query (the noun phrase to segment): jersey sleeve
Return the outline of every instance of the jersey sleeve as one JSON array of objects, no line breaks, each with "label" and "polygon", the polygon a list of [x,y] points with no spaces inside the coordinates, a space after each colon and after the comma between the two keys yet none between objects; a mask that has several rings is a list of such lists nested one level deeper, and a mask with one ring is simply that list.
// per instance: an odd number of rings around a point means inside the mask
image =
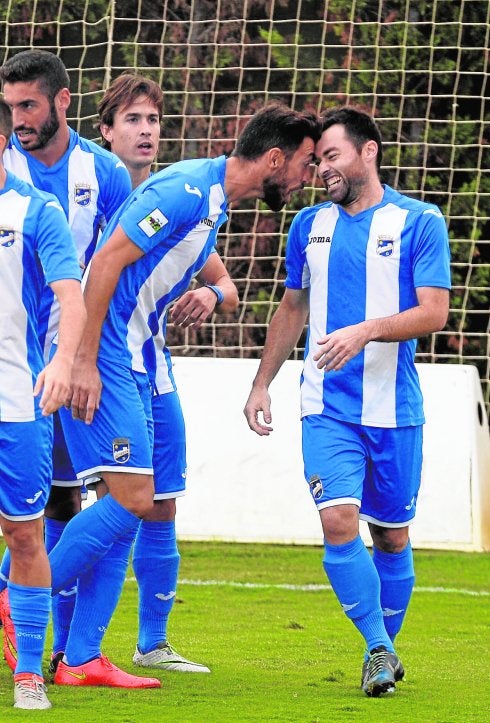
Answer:
[{"label": "jersey sleeve", "polygon": [[99,192],[103,195],[103,209],[105,221],[109,222],[114,214],[131,193],[132,189],[131,181],[129,173],[123,162],[114,155],[114,161],[110,167],[110,171]]},{"label": "jersey sleeve", "polygon": [[37,250],[47,284],[63,279],[81,279],[81,270],[79,265],[74,241],[65,215],[57,200],[47,200],[41,207],[36,221],[37,231]]},{"label": "jersey sleeve", "polygon": [[415,287],[437,287],[451,289],[450,254],[448,234],[444,217],[438,208],[430,206],[423,211],[418,220],[417,227],[416,242],[413,254],[413,275]]},{"label": "jersey sleeve", "polygon": [[305,236],[304,223],[305,214],[302,210],[294,217],[289,230],[286,247],[286,273],[285,286],[292,289],[300,289],[309,287],[309,276],[307,270],[304,234]]},{"label": "jersey sleeve", "polygon": [[177,175],[155,176],[155,182],[144,189],[120,216],[119,223],[128,237],[145,253],[160,244],[165,243],[170,246],[175,245],[207,215],[207,195],[182,174]]}]

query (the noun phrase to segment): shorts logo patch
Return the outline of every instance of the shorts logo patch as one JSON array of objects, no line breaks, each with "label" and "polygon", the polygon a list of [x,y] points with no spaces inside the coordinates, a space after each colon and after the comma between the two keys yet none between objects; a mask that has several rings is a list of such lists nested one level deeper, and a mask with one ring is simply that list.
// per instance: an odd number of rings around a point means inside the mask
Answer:
[{"label": "shorts logo patch", "polygon": [[156,208],[151,212],[144,218],[138,223],[139,228],[149,237],[151,237],[161,229],[162,227],[168,223],[168,219],[164,215],[158,208]]},{"label": "shorts logo patch", "polygon": [[377,240],[376,253],[384,257],[388,257],[393,254],[394,246],[394,238],[387,236],[378,236]]},{"label": "shorts logo patch", "polygon": [[90,185],[86,184],[75,184],[74,195],[74,199],[76,204],[84,207],[89,205],[91,200],[91,189]]},{"label": "shorts logo patch", "polygon": [[130,443],[128,438],[115,438],[112,443],[113,457],[115,462],[119,464],[123,464],[129,461],[130,457]]},{"label": "shorts logo patch", "polygon": [[315,474],[310,477],[309,483],[310,491],[314,499],[318,499],[322,496],[323,492],[323,487],[321,479],[318,475]]}]

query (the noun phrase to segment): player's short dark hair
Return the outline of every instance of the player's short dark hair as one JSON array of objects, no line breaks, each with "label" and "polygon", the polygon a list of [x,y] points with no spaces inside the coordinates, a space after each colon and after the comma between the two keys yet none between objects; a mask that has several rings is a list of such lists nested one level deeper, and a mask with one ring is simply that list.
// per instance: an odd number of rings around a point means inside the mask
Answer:
[{"label": "player's short dark hair", "polygon": [[232,155],[251,160],[258,158],[272,148],[277,147],[284,151],[287,156],[294,154],[306,137],[310,137],[315,143],[319,140],[322,130],[320,119],[313,113],[296,111],[279,102],[273,102],[258,111],[247,124],[238,139]]},{"label": "player's short dark hair", "polygon": [[[96,124],[96,128],[100,131],[100,125],[106,125],[112,128],[114,121],[114,117],[116,112],[129,106],[136,100],[142,96],[146,97],[148,101],[155,105],[158,111],[160,121],[163,113],[163,92],[160,86],[155,81],[136,74],[122,74],[115,79],[107,89],[98,105],[97,110],[99,118]],[[110,150],[110,144],[104,139],[102,139],[102,145]]]},{"label": "player's short dark hair", "polygon": [[370,140],[374,140],[378,146],[378,151],[376,161],[378,170],[380,169],[383,154],[381,134],[373,118],[368,114],[351,106],[343,106],[330,109],[326,111],[322,114],[322,118],[323,132],[335,124],[343,125],[347,136],[352,142],[359,152],[364,144]]},{"label": "player's short dark hair", "polygon": [[13,128],[12,112],[10,108],[4,100],[0,98],[0,134],[4,135],[8,142],[12,134]]},{"label": "player's short dark hair", "polygon": [[65,66],[59,57],[48,51],[36,49],[22,51],[9,58],[0,69],[0,79],[5,83],[11,83],[39,81],[40,90],[52,101],[60,90],[64,88],[69,88],[70,82],[69,76]]}]

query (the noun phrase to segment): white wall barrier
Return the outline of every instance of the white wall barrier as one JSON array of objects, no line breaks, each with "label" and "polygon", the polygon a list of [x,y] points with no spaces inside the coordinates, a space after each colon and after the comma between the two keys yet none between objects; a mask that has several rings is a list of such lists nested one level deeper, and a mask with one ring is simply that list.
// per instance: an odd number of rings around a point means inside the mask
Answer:
[{"label": "white wall barrier", "polygon": [[[309,544],[322,544],[322,538],[318,516],[304,480],[301,454],[299,408],[299,376],[302,362],[288,361],[270,386],[274,432],[268,437],[260,437],[249,430],[242,412],[258,364],[256,360],[175,357],[174,371],[186,420],[188,447],[188,483],[186,496],[178,500],[177,528],[180,539]],[[424,459],[421,491],[411,536],[414,547],[461,550],[490,550],[490,437],[477,370],[471,366],[417,364],[425,399]],[[362,530],[363,539],[370,540],[366,530]]]}]

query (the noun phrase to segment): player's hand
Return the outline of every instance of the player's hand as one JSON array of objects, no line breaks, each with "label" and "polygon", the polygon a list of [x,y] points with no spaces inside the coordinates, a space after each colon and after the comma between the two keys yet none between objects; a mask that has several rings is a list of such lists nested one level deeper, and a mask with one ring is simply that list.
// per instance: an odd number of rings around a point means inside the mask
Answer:
[{"label": "player's hand", "polygon": [[62,406],[66,404],[70,396],[71,386],[71,377],[72,365],[69,361],[55,355],[53,358],[40,373],[37,378],[33,391],[33,395],[37,396],[42,393],[39,403],[43,416],[48,416],[56,411]]},{"label": "player's hand", "polygon": [[370,340],[365,322],[360,324],[352,325],[339,329],[318,340],[318,351],[313,355],[313,359],[317,362],[317,368],[322,369],[326,372],[340,370],[346,363],[360,352]]},{"label": "player's hand", "polygon": [[[256,432],[260,436],[267,436],[274,430],[270,425],[272,421],[272,417],[270,409],[271,403],[270,396],[266,388],[260,388],[252,387],[249,397],[243,411],[247,420],[248,425],[252,431]],[[258,420],[261,412],[264,423]]]},{"label": "player's hand", "polygon": [[71,408],[73,418],[83,421],[88,425],[92,422],[96,410],[99,408],[102,389],[99,372],[96,365],[93,363],[77,359],[74,365],[72,377],[72,391],[71,398],[67,406]]},{"label": "player's hand", "polygon": [[189,291],[183,294],[173,306],[170,312],[170,320],[177,326],[187,327],[191,326],[196,329],[200,327],[207,318],[211,315],[215,308],[217,301],[216,294],[210,289],[206,287],[202,287]]}]

